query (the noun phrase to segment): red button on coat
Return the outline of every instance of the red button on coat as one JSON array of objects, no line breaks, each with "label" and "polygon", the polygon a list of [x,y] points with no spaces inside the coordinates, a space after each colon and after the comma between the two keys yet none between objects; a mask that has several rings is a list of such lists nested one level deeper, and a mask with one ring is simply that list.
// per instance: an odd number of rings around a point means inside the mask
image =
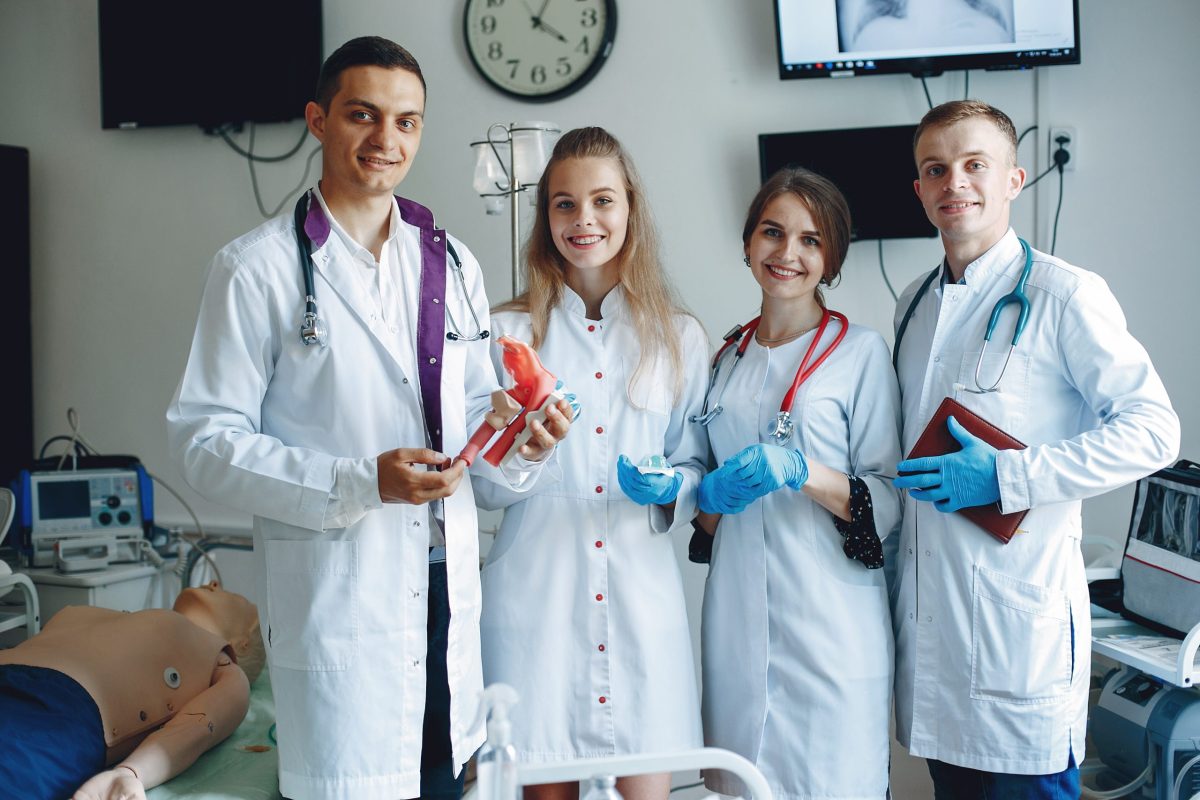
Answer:
[{"label": "red button on coat", "polygon": [[597,493],[601,493],[603,492],[603,488],[602,486],[599,486],[595,487],[595,492]]},{"label": "red button on coat", "polygon": [[603,542],[599,540],[598,539],[595,543],[595,547],[598,548],[602,548],[603,546]]},{"label": "red button on coat", "polygon": [[600,380],[603,376],[602,372],[596,372],[595,374],[595,378]]},{"label": "red button on coat", "polygon": [[594,598],[598,601],[602,601],[603,599],[603,595],[601,594],[597,594]]},{"label": "red button on coat", "polygon": [[597,649],[601,652],[604,652],[606,648],[604,644],[600,644]]},{"label": "red button on coat", "polygon": [[593,325],[589,325],[587,329],[590,333],[595,331],[595,326]]},{"label": "red button on coat", "polygon": [[599,700],[598,700],[600,704],[605,704],[606,702],[606,697],[600,695]]},{"label": "red button on coat", "polygon": [[603,426],[599,426],[595,428],[595,433],[599,434],[603,434],[604,430]]}]

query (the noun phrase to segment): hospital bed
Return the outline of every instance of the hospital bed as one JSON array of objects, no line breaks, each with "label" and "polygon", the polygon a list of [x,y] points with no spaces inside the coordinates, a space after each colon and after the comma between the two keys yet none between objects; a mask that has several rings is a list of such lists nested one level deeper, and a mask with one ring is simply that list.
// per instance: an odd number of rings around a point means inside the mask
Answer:
[{"label": "hospital bed", "polygon": [[[204,754],[184,773],[147,793],[148,800],[273,800],[280,797],[277,774],[278,758],[275,743],[272,739],[275,711],[268,670],[264,670],[252,687],[250,708],[243,722],[227,740]],[[747,760],[728,751],[712,748],[702,748],[677,753],[649,754],[582,759],[546,764],[520,764],[519,769],[520,783],[531,784],[588,779],[602,775],[618,776],[662,772],[693,772],[709,768],[726,769],[741,778],[753,800],[770,800],[771,793],[762,774]],[[226,552],[221,567],[226,570],[253,548],[243,535],[209,536],[196,543],[197,549],[213,554],[217,550],[243,552]],[[198,552],[191,552],[183,563],[180,576],[185,587],[209,579],[208,569]],[[685,794],[673,793],[672,798],[710,797],[706,791],[699,789]],[[464,800],[480,800],[475,785],[468,783]]]},{"label": "hospital bed", "polygon": [[[264,671],[252,687],[250,708],[243,722],[229,738],[204,754],[185,772],[164,784],[147,792],[148,800],[273,800],[280,798],[277,774],[278,759],[273,739],[274,707],[268,672]],[[771,793],[760,773],[747,761],[727,751],[709,748],[670,754],[648,754],[587,759],[543,765],[520,765],[521,781],[526,784],[587,779],[601,774],[620,775],[670,771],[680,772],[711,768],[722,768],[735,772],[751,789],[749,796],[756,800],[770,800]],[[478,797],[474,785],[467,785],[466,800]]]},{"label": "hospital bed", "polygon": [[277,773],[278,760],[275,745],[272,739],[275,710],[268,671],[264,670],[251,689],[250,706],[245,719],[228,739],[205,753],[187,770],[166,783],[147,791],[147,800],[174,800],[181,797],[190,800],[274,800],[280,797]]}]

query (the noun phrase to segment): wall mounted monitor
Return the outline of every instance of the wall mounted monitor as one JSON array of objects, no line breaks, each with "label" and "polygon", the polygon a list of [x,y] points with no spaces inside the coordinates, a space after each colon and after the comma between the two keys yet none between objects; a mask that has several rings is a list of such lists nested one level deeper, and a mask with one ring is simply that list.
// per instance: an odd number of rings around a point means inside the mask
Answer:
[{"label": "wall mounted monitor", "polygon": [[321,0],[213,0],[164,4],[163,0],[99,0],[99,20],[102,127],[106,129],[174,125],[199,125],[209,130],[225,123],[280,122],[302,117],[305,105],[313,96],[323,53]]},{"label": "wall mounted monitor", "polygon": [[902,73],[931,77],[948,70],[985,69],[1026,69],[1038,66],[1080,63],[1078,0],[775,0],[777,47],[780,78],[787,79]]},{"label": "wall mounted monitor", "polygon": [[936,236],[936,230],[928,220],[913,188],[917,173],[912,153],[912,142],[916,125],[766,134],[759,134],[760,177],[764,181],[785,165],[805,167],[826,177],[836,184],[846,197],[852,216],[852,240],[915,238]]}]

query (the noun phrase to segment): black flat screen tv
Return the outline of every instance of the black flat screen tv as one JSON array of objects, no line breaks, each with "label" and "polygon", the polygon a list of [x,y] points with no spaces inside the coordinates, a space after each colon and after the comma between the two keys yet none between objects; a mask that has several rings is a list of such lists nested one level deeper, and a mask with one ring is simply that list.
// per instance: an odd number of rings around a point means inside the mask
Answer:
[{"label": "black flat screen tv", "polygon": [[1038,66],[1080,63],[1078,0],[775,0],[779,74],[782,79],[830,77],[898,73],[932,76],[947,70],[986,69],[1026,69]]},{"label": "black flat screen tv", "polygon": [[195,124],[209,130],[228,123],[285,121],[302,117],[305,104],[312,98],[323,57],[321,0],[206,0],[194,3],[165,3],[161,0],[99,0],[99,20],[102,127],[106,129]]},{"label": "black flat screen tv", "polygon": [[916,238],[937,236],[936,230],[929,221],[913,188],[917,173],[912,154],[912,141],[917,125],[766,134],[759,135],[760,178],[764,181],[784,166],[805,167],[831,180],[845,194],[852,216],[852,240]]}]

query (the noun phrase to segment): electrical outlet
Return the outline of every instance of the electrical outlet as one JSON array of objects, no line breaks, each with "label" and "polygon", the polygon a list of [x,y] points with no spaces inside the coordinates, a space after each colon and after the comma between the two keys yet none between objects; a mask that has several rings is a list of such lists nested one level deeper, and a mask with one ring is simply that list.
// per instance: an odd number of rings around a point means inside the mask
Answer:
[{"label": "electrical outlet", "polygon": [[1079,149],[1078,136],[1075,128],[1070,126],[1055,126],[1050,128],[1048,144],[1048,155],[1047,168],[1054,163],[1054,154],[1059,148],[1059,139],[1064,136],[1068,141],[1062,145],[1070,153],[1070,158],[1064,166],[1064,171],[1072,171],[1076,169],[1079,159]]}]

